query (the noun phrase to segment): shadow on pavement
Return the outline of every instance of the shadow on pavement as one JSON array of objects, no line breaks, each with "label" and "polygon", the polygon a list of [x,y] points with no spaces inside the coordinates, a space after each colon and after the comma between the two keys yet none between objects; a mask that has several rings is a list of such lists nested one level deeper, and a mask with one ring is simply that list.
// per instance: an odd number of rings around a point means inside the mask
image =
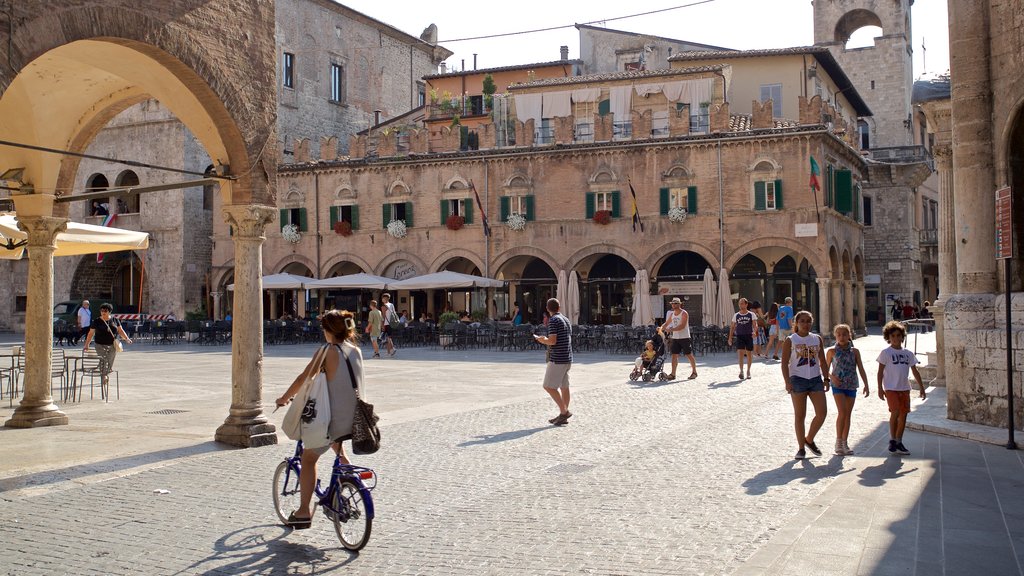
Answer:
[{"label": "shadow on pavement", "polygon": [[[179,573],[194,573],[208,575],[295,574],[297,565],[311,568],[313,573],[327,573],[343,567],[357,558],[359,553],[348,553],[344,561],[334,561],[322,550],[314,546],[289,542],[284,539],[294,531],[282,526],[272,526],[262,525],[238,530],[219,538],[214,545],[215,553],[210,556],[183,569]],[[268,540],[262,531],[275,527],[280,528],[281,535]],[[215,563],[216,567],[202,571],[203,564]]]},{"label": "shadow on pavement", "polygon": [[894,458],[890,457],[882,463],[876,466],[866,467],[859,472],[859,482],[861,485],[874,487],[881,486],[888,480],[892,480],[913,473],[919,469],[916,467],[906,470],[901,470],[904,463],[901,458]]},{"label": "shadow on pavement", "polygon": [[743,482],[742,485],[750,495],[758,495],[766,493],[771,486],[782,486],[798,480],[804,484],[813,484],[825,478],[835,477],[853,471],[853,469],[843,469],[843,457],[833,456],[823,463],[816,465],[814,461],[820,459],[813,457],[801,460],[789,460],[777,468],[764,471]]},{"label": "shadow on pavement", "polygon": [[466,447],[508,441],[523,438],[542,431],[554,429],[556,426],[544,426],[534,428],[511,431],[497,434],[476,436],[474,440],[470,440],[456,445],[459,447]]},{"label": "shadow on pavement", "polygon": [[[45,485],[83,478],[89,476],[126,470],[147,464],[162,463],[179,458],[219,451],[237,449],[212,441],[209,441],[196,445],[144,453],[58,469],[0,479],[0,493],[12,490]],[[14,429],[0,428],[4,431]]]}]

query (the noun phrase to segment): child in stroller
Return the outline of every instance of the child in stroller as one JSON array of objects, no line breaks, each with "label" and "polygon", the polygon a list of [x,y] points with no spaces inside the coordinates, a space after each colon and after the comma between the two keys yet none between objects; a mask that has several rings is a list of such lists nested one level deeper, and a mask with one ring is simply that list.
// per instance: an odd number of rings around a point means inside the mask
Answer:
[{"label": "child in stroller", "polygon": [[653,339],[645,341],[645,348],[640,355],[635,361],[635,367],[629,376],[631,381],[635,381],[641,379],[646,382],[653,381],[655,376],[659,374],[662,368],[664,360],[664,342],[662,338],[659,334],[655,334]]}]

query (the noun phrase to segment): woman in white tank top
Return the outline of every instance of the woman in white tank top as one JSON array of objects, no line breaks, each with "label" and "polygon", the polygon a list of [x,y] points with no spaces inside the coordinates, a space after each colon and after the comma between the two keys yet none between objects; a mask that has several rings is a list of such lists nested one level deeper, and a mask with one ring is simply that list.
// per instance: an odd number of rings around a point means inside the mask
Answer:
[{"label": "woman in white tank top", "polygon": [[[826,362],[822,338],[818,335],[810,332],[814,317],[807,311],[799,311],[794,318],[795,332],[783,343],[782,370],[787,392],[790,393],[794,408],[794,428],[799,448],[794,458],[801,459],[806,457],[805,447],[818,457],[823,454],[814,442],[814,438],[824,422],[827,412],[825,392],[828,388],[828,375],[822,372]],[[805,436],[806,401],[811,401],[815,414]]]}]

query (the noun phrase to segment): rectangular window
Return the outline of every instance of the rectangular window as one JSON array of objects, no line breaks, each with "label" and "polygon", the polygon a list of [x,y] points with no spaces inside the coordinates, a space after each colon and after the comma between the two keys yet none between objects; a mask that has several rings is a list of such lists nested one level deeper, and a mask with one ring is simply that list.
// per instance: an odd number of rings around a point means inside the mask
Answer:
[{"label": "rectangular window", "polygon": [[783,209],[782,192],[782,181],[777,179],[776,180],[754,181],[754,209],[758,211],[777,210]]},{"label": "rectangular window", "polygon": [[535,134],[535,143],[541,145],[550,144],[554,143],[554,128],[552,119],[548,118],[542,118],[540,124],[537,128]]},{"label": "rectangular window", "polygon": [[782,117],[782,84],[760,85],[760,101],[763,103],[770,99],[773,103],[773,117],[778,118]]},{"label": "rectangular window", "polygon": [[424,82],[417,82],[417,106],[426,106],[426,90]]},{"label": "rectangular window", "polygon": [[354,205],[344,205],[342,206],[332,206],[329,210],[330,212],[329,216],[330,220],[329,224],[331,229],[335,229],[335,225],[339,222],[348,222],[353,230],[359,230],[359,225],[358,206]]},{"label": "rectangular window", "polygon": [[873,198],[870,196],[863,196],[863,224],[867,227],[872,226],[873,216]]},{"label": "rectangular window", "polygon": [[774,182],[766,182],[765,187],[766,209],[769,210],[776,210],[776,205],[775,186]]},{"label": "rectangular window", "polygon": [[588,192],[585,199],[586,217],[588,219],[592,218],[596,212],[604,210],[610,212],[612,217],[616,218],[620,217],[620,191],[612,191],[610,192]]},{"label": "rectangular window", "polygon": [[506,222],[510,214],[515,213],[521,215],[528,221],[532,221],[535,219],[534,210],[534,195],[524,195],[522,196],[502,196],[500,199],[500,217],[502,222]]},{"label": "rectangular window", "polygon": [[593,118],[596,111],[596,102],[574,102],[573,104],[575,127],[574,141],[579,142],[593,142],[594,133]]},{"label": "rectangular window", "polygon": [[294,88],[294,63],[295,58],[293,54],[285,52],[283,55],[283,59],[282,74],[284,87],[289,88]]},{"label": "rectangular window", "polygon": [[710,128],[710,118],[709,103],[703,103],[696,106],[690,104],[690,133],[707,133]]},{"label": "rectangular window", "polygon": [[307,231],[307,223],[306,208],[285,208],[280,210],[280,224],[281,228],[292,223],[302,232]]},{"label": "rectangular window", "polygon": [[19,312],[24,313],[27,309],[27,296],[19,295],[15,297],[15,312]]},{"label": "rectangular window", "polygon": [[344,94],[343,89],[343,66],[336,64],[331,64],[330,73],[330,85],[331,91],[330,98],[330,102],[341,103]]},{"label": "rectangular window", "polygon": [[382,209],[383,215],[383,227],[386,229],[389,222],[393,220],[403,220],[408,228],[413,226],[413,209],[412,202],[406,202],[402,203],[396,203],[384,204]]}]

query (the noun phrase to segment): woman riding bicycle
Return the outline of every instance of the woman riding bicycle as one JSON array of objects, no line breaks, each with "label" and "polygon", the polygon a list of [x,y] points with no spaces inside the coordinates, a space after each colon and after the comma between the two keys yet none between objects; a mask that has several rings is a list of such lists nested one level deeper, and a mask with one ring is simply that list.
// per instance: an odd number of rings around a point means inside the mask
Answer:
[{"label": "woman riding bicycle", "polygon": [[[363,360],[360,348],[353,343],[355,338],[355,324],[352,313],[346,311],[330,310],[321,317],[321,325],[329,349],[325,355],[322,369],[326,372],[330,402],[331,414],[329,433],[334,442],[329,446],[337,452],[342,463],[349,464],[341,442],[351,438],[352,427],[356,404],[356,391],[354,387],[363,381]],[[317,476],[316,471],[317,460],[329,447],[320,448],[304,448],[301,458],[302,472],[300,476],[301,504],[299,509],[291,513],[288,520],[289,525],[299,530],[311,527],[312,508],[311,503]],[[315,375],[318,367],[314,365],[317,353],[288,389],[275,403],[279,406],[287,405],[298,392],[304,382]],[[356,384],[351,381],[350,372],[345,364],[346,356],[357,378]]]}]

